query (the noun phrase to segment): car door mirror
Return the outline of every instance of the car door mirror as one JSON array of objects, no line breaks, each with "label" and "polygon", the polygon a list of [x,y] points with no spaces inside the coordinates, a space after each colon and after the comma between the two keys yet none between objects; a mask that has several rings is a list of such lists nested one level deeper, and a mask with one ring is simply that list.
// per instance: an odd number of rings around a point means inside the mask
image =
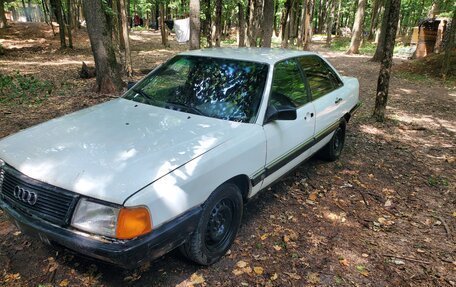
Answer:
[{"label": "car door mirror", "polygon": [[277,108],[273,106],[269,106],[266,112],[265,123],[268,123],[277,120],[295,120],[297,117],[297,113],[295,108],[285,107],[287,108],[281,108],[277,109]]},{"label": "car door mirror", "polygon": [[137,82],[129,81],[127,84],[127,88],[128,90],[132,88]]}]

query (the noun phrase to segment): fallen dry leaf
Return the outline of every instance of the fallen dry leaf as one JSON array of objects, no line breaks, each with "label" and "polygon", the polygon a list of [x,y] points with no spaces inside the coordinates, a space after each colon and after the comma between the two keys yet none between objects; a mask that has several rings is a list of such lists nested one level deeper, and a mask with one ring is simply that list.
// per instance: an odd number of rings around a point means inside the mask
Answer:
[{"label": "fallen dry leaf", "polygon": [[318,192],[311,192],[313,193],[309,194],[308,199],[312,201],[316,201],[316,200],[318,196]]},{"label": "fallen dry leaf", "polygon": [[263,240],[267,239],[269,236],[269,235],[270,234],[266,233],[262,235],[261,235],[260,239]]},{"label": "fallen dry leaf", "polygon": [[196,274],[198,273],[193,273],[190,278],[191,284],[203,284],[205,281],[204,277],[201,275]]},{"label": "fallen dry leaf", "polygon": [[238,261],[236,264],[237,267],[242,268],[246,267],[248,264],[246,262],[241,260],[242,261]]},{"label": "fallen dry leaf", "polygon": [[279,251],[283,248],[282,247],[278,245],[274,245],[273,248],[277,251]]},{"label": "fallen dry leaf", "polygon": [[320,282],[320,278],[318,273],[309,273],[307,276],[307,281],[311,284],[319,284]]},{"label": "fallen dry leaf", "polygon": [[278,279],[278,274],[276,273],[274,273],[270,278],[271,281],[274,281]]},{"label": "fallen dry leaf", "polygon": [[258,275],[262,275],[264,271],[265,270],[261,267],[259,267],[255,266],[253,269],[256,274]]},{"label": "fallen dry leaf", "polygon": [[349,263],[347,259],[345,258],[339,258],[339,263],[344,266],[349,266]]},{"label": "fallen dry leaf", "polygon": [[289,277],[295,280],[297,280],[302,279],[300,278],[302,277],[295,273],[285,272],[283,273],[289,276]]},{"label": "fallen dry leaf", "polygon": [[69,283],[68,279],[63,279],[65,280],[62,280],[59,284],[60,287],[66,287],[70,284]]}]

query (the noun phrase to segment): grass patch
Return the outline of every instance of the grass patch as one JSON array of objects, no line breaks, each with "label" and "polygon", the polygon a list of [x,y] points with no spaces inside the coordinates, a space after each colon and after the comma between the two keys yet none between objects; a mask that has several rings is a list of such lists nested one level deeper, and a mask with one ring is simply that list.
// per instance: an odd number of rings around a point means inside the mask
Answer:
[{"label": "grass patch", "polygon": [[36,78],[32,75],[23,75],[17,72],[15,74],[7,75],[0,74],[0,103],[14,105],[28,104],[35,105],[39,105],[49,97],[54,87],[50,81],[42,81]]},{"label": "grass patch", "polygon": [[[350,46],[351,38],[345,37],[335,37],[337,38],[333,38],[330,49],[333,51],[345,52],[348,51],[348,50]],[[376,49],[376,45],[366,40],[364,40],[359,50],[361,54],[369,55],[373,55],[374,54]]]}]

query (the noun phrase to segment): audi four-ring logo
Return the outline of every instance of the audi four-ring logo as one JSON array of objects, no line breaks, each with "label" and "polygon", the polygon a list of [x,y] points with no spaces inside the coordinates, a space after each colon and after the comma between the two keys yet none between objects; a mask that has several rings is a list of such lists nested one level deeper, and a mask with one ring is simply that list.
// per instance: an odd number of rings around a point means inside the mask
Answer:
[{"label": "audi four-ring logo", "polygon": [[19,186],[16,186],[14,189],[14,197],[20,200],[33,206],[34,205],[36,204],[37,200],[37,194],[34,192],[29,191]]}]

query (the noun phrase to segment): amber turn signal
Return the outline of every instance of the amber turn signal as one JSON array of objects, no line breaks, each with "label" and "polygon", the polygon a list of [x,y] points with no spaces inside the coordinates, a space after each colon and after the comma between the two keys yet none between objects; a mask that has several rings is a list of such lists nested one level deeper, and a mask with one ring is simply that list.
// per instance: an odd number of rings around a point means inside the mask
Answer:
[{"label": "amber turn signal", "polygon": [[148,209],[144,207],[137,207],[133,208],[124,208],[120,209],[118,216],[116,234],[117,239],[130,239],[148,233],[152,231],[152,225],[150,215]]}]

